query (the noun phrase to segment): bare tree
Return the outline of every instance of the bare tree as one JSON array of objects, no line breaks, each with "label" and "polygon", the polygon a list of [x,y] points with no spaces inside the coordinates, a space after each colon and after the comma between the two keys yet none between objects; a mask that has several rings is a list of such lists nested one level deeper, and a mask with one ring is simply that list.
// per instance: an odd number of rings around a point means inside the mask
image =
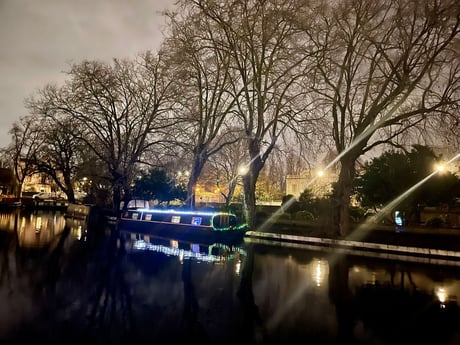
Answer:
[{"label": "bare tree", "polygon": [[240,169],[245,166],[246,162],[248,161],[247,156],[245,153],[245,143],[242,141],[237,141],[236,143],[226,146],[212,157],[210,159],[209,163],[215,173],[216,185],[220,194],[225,200],[225,204],[228,206],[233,199],[236,188],[239,183],[241,183],[240,178],[242,173]]},{"label": "bare tree", "polygon": [[233,93],[236,97],[237,112],[238,120],[243,128],[249,159],[247,163],[247,173],[243,176],[247,221],[250,226],[254,225],[256,197],[255,196],[256,184],[259,174],[283,131],[291,125],[299,113],[305,110],[304,100],[308,99],[299,81],[304,77],[306,68],[305,62],[309,54],[302,36],[291,16],[300,9],[300,2],[293,0],[282,1],[270,0],[263,1],[255,0],[244,1],[238,0],[219,2],[208,0],[185,0],[180,2],[199,9],[200,13],[214,23],[219,49],[230,58]]},{"label": "bare tree", "polygon": [[230,72],[230,56],[222,51],[218,45],[220,32],[215,28],[216,24],[210,21],[195,9],[183,5],[181,13],[168,12],[170,34],[166,41],[166,46],[170,56],[170,66],[176,73],[174,79],[178,89],[177,98],[182,107],[176,112],[176,116],[182,125],[172,132],[178,141],[189,153],[191,160],[190,176],[187,187],[189,204],[193,208],[195,204],[195,187],[198,179],[208,159],[224,147],[238,140],[234,135],[229,135],[234,129],[228,125],[231,113],[234,109],[236,98],[232,93]]},{"label": "bare tree", "polygon": [[[308,20],[313,21],[305,31],[317,47],[317,53],[312,61],[315,65],[315,72],[309,76],[314,83],[312,89],[316,94],[317,108],[329,110],[331,133],[338,156],[335,161],[340,162],[341,167],[335,196],[338,210],[336,222],[338,235],[346,236],[350,230],[348,207],[357,158],[380,144],[398,145],[404,134],[417,132],[419,136],[425,135],[429,129],[429,120],[451,118],[452,123],[458,123],[458,114],[451,111],[458,108],[459,59],[452,46],[454,39],[459,39],[460,5],[456,0],[436,0],[428,2],[413,0],[358,0],[329,3],[321,0],[309,9]],[[458,125],[455,130],[458,134]]]},{"label": "bare tree", "polygon": [[82,161],[82,143],[75,139],[75,134],[79,130],[69,117],[61,122],[63,123],[57,123],[50,119],[34,113],[34,109],[33,103],[28,103],[29,111],[36,117],[37,121],[40,125],[40,132],[42,139],[42,143],[39,150],[33,150],[35,151],[30,160],[35,166],[37,172],[43,173],[50,177],[56,184],[67,196],[70,202],[75,202],[75,197],[74,188],[80,165]]},{"label": "bare tree", "polygon": [[142,156],[147,149],[161,140],[171,123],[169,118],[171,77],[167,75],[167,70],[163,62],[161,53],[157,55],[148,52],[141,55],[137,61],[125,61],[114,60],[112,65],[94,61],[86,61],[73,65],[68,73],[70,80],[62,87],[49,86],[43,89],[33,102],[36,110],[64,126],[69,117],[80,130],[73,134],[86,145],[104,165],[109,175],[108,179],[113,189],[113,207],[116,212],[122,196],[126,199],[130,199],[130,184],[135,173],[135,165],[142,161]]},{"label": "bare tree", "polygon": [[22,188],[25,178],[37,172],[37,168],[35,162],[35,157],[42,147],[44,141],[43,128],[38,120],[36,116],[23,116],[14,125],[10,132],[12,139],[11,143],[5,151],[11,161],[15,176],[18,183],[18,188],[16,192],[17,197],[22,197]]}]

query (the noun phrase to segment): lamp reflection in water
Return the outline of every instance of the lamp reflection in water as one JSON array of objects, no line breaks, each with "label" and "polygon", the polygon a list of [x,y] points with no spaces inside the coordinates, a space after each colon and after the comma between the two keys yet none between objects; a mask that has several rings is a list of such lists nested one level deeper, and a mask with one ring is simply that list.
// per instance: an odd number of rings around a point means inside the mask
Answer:
[{"label": "lamp reflection in water", "polygon": [[438,299],[440,303],[440,307],[443,309],[445,308],[445,304],[447,300],[447,294],[445,288],[441,287],[438,287],[435,292]]},{"label": "lamp reflection in water", "polygon": [[319,259],[314,259],[311,264],[311,272],[312,278],[315,283],[317,287],[321,287],[322,283],[323,284],[328,273],[328,266],[327,261],[326,261]]}]

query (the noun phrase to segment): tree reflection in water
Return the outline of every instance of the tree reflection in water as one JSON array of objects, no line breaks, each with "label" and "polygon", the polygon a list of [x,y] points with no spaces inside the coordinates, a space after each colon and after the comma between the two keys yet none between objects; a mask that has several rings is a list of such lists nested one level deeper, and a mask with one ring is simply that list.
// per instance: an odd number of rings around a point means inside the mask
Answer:
[{"label": "tree reflection in water", "polygon": [[89,297],[89,306],[88,324],[93,334],[94,338],[103,337],[116,343],[120,342],[135,341],[135,324],[132,309],[132,304],[130,290],[125,277],[123,266],[126,255],[124,239],[119,233],[118,228],[112,228],[107,242],[104,247],[102,254],[98,259],[99,267],[93,272],[99,279],[91,279],[95,284],[93,292]]},{"label": "tree reflection in water", "polygon": [[267,334],[266,331],[265,326],[259,312],[259,309],[254,300],[253,286],[252,284],[254,268],[254,248],[251,244],[247,250],[247,254],[243,264],[241,275],[240,285],[238,290],[237,295],[242,307],[242,316],[241,331],[242,339],[246,341],[251,340],[251,343],[257,343],[255,344],[263,343],[266,339]]},{"label": "tree reflection in water", "polygon": [[195,287],[192,280],[192,259],[184,259],[182,266],[182,277],[184,289],[184,307],[183,316],[186,323],[187,337],[187,342],[192,340],[192,343],[197,343],[204,344],[208,343],[207,335],[202,325],[198,319],[198,314],[199,308],[195,292]]},{"label": "tree reflection in water", "polygon": [[[57,231],[50,243],[40,240],[40,247],[25,244],[33,244],[33,231],[27,234],[28,241],[18,241],[27,237],[11,226],[8,231],[0,231],[0,292],[3,296],[0,324],[0,342],[12,344],[36,343],[55,344],[146,344],[157,343],[276,344],[299,336],[306,342],[318,344],[346,343],[365,344],[456,344],[460,330],[460,313],[457,303],[450,298],[458,295],[458,265],[447,266],[425,265],[397,260],[371,260],[366,257],[334,252],[332,256],[322,252],[285,250],[248,243],[242,248],[205,246],[168,240],[161,241],[146,234],[122,234],[114,225],[80,232],[86,237],[78,237],[73,226]],[[320,286],[316,283],[318,265],[314,264],[319,256],[324,267]],[[426,287],[445,288],[445,297],[438,297]],[[134,243],[143,241],[147,249],[136,249]],[[297,297],[293,303],[288,302],[292,296]]]},{"label": "tree reflection in water", "polygon": [[331,302],[335,305],[338,331],[337,332],[337,342],[340,344],[353,344],[354,342],[353,329],[355,325],[356,318],[353,303],[353,297],[349,287],[349,264],[346,256],[341,256],[338,260],[335,256],[333,260],[329,260],[329,297]]}]

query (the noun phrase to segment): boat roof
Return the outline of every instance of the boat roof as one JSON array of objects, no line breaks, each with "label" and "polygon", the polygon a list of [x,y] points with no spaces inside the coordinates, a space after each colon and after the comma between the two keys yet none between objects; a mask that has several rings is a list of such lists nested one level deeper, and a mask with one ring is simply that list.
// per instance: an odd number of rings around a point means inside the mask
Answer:
[{"label": "boat roof", "polygon": [[215,216],[220,214],[225,215],[232,215],[231,213],[219,211],[208,211],[190,210],[186,210],[164,209],[157,209],[143,208],[139,208],[135,210],[139,212],[160,213],[166,214],[181,215],[187,215],[208,216]]}]

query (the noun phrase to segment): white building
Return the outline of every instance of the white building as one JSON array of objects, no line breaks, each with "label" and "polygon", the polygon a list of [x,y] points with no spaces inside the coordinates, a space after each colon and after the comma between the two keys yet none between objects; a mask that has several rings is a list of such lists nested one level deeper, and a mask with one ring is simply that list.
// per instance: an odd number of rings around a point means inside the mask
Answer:
[{"label": "white building", "polygon": [[287,175],[286,180],[286,195],[294,195],[297,199],[305,189],[311,190],[313,194],[317,197],[323,197],[332,193],[332,187],[333,183],[337,181],[338,177],[336,173],[332,171],[328,171],[306,170],[302,174],[298,175]]}]

